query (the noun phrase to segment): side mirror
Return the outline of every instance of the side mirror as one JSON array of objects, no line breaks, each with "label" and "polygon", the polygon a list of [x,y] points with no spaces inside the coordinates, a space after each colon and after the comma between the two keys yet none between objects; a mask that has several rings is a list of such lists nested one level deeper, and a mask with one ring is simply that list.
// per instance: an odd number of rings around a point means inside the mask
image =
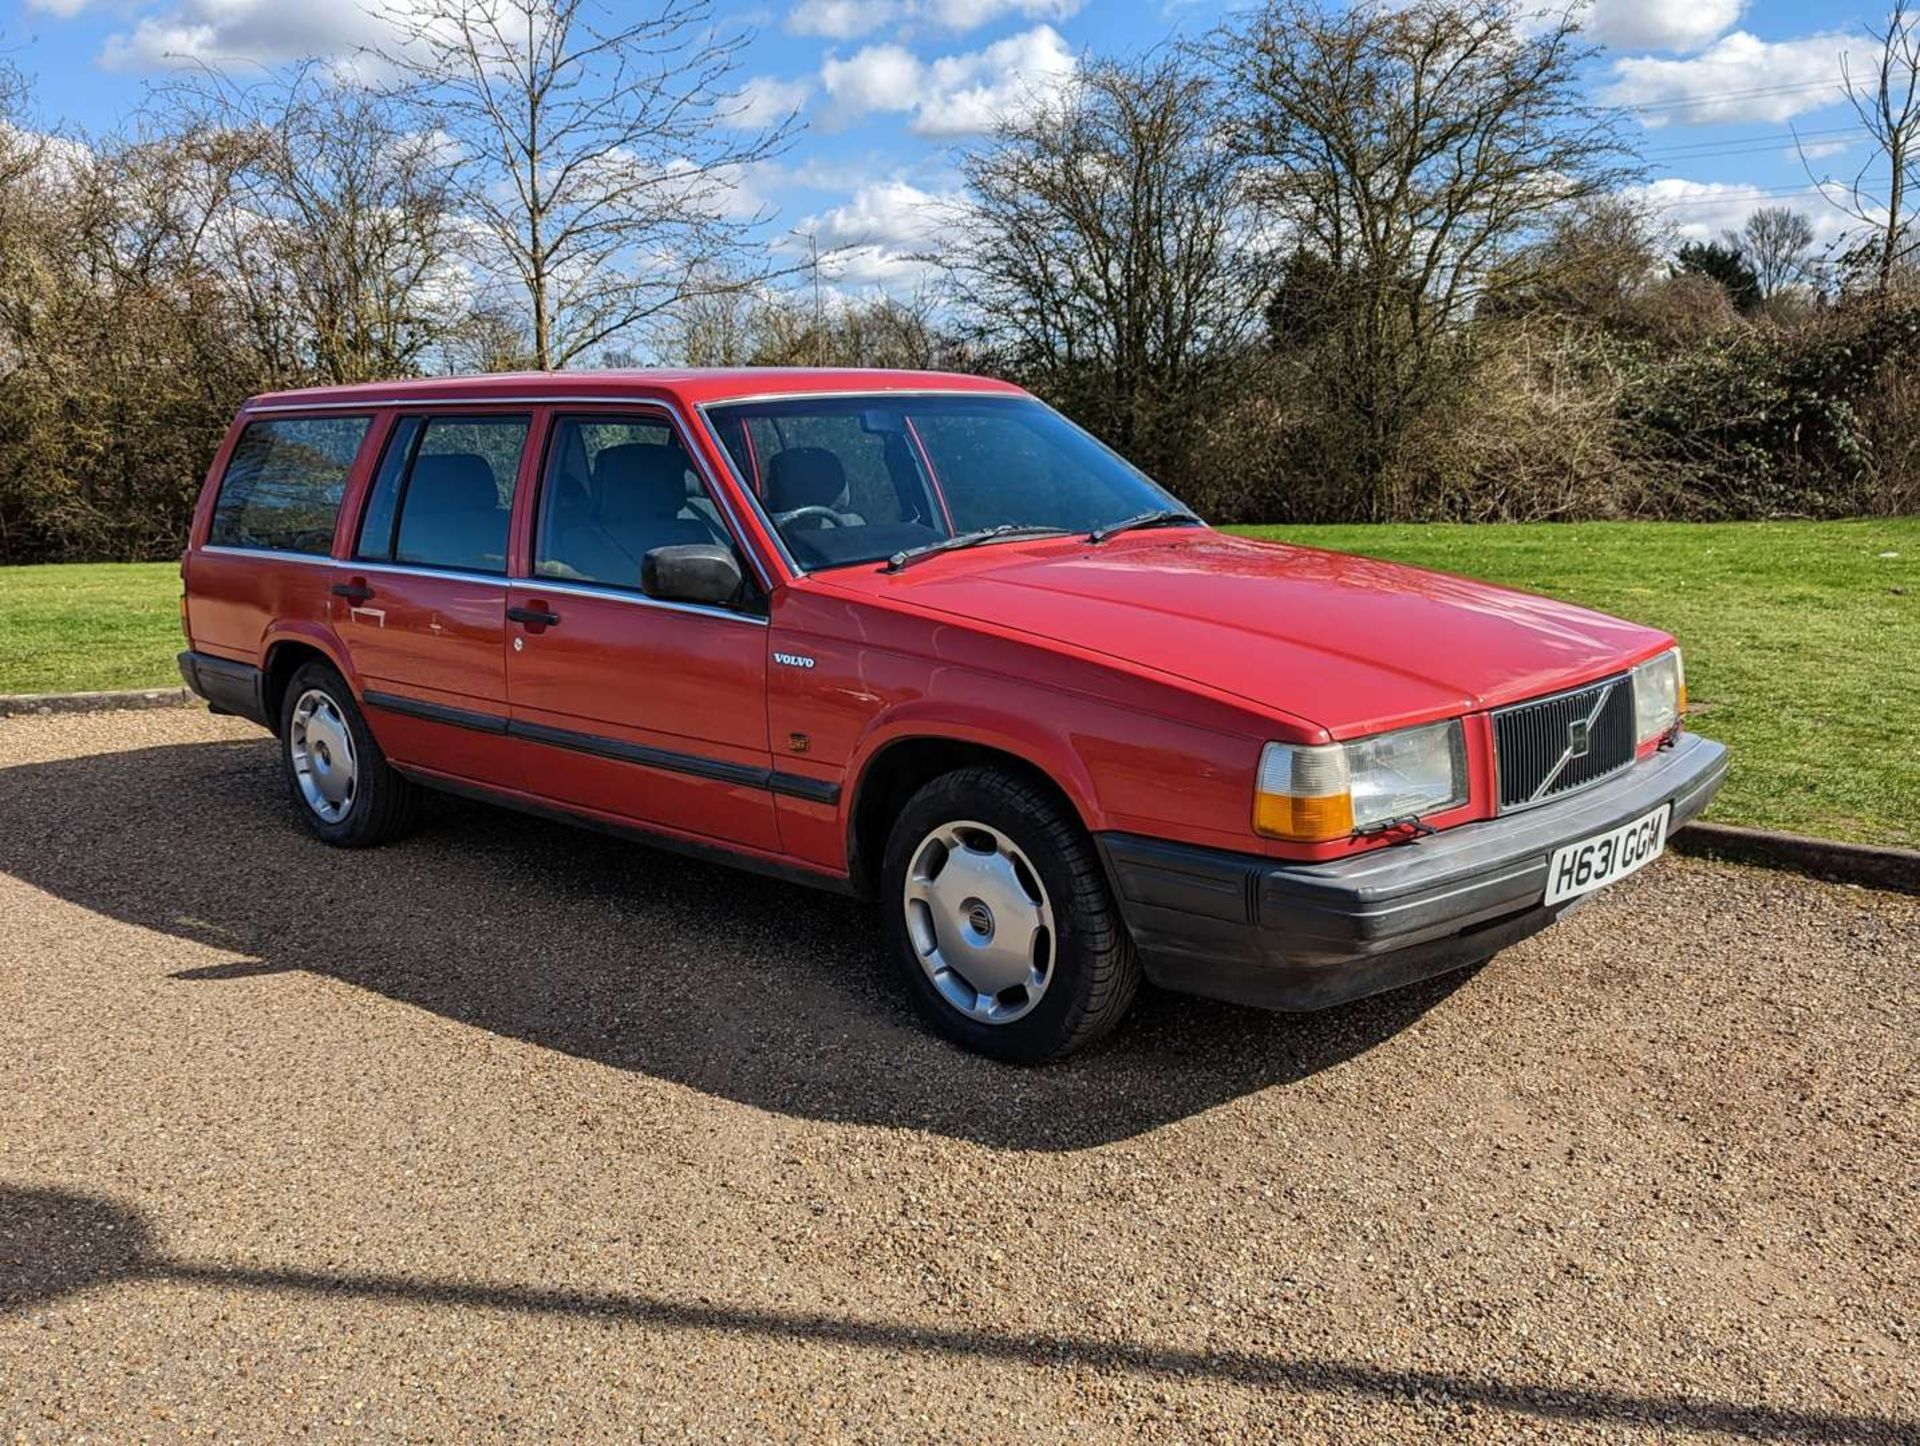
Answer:
[{"label": "side mirror", "polygon": [[645,595],[662,600],[723,607],[736,601],[744,584],[740,564],[730,548],[713,544],[666,545],[649,550],[642,558],[641,587]]}]

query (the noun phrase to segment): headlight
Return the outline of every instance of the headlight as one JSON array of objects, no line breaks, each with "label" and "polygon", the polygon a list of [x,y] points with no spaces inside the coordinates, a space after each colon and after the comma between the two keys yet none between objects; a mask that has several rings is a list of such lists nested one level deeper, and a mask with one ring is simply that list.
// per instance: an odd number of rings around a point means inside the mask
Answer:
[{"label": "headlight", "polygon": [[1684,668],[1680,651],[1676,647],[1637,666],[1632,673],[1635,706],[1637,743],[1642,746],[1673,731],[1684,717],[1686,708]]},{"label": "headlight", "polygon": [[1457,720],[1402,730],[1344,744],[1309,746],[1269,743],[1261,753],[1253,825],[1260,834],[1297,841],[1325,841],[1397,819],[1421,816],[1466,803],[1467,775],[1462,727]]}]

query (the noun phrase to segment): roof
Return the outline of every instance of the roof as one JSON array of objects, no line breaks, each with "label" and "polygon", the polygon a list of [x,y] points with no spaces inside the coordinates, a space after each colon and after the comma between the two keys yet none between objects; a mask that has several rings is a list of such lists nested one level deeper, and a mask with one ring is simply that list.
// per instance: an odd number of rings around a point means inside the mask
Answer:
[{"label": "roof", "polygon": [[764,396],[899,391],[952,391],[1021,394],[1019,388],[997,379],[965,374],[930,371],[810,368],[731,368],[727,369],[654,369],[503,373],[306,388],[265,394],[252,398],[247,406],[339,405],[448,401],[518,401],[616,399],[623,397],[671,397],[689,405]]}]

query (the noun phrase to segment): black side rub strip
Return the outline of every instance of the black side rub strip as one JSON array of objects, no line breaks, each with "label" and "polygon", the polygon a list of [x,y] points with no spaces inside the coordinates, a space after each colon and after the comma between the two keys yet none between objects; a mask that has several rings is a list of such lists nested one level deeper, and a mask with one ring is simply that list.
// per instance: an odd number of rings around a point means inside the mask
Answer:
[{"label": "black side rub strip", "polygon": [[508,736],[623,762],[751,788],[763,788],[777,794],[830,805],[837,804],[842,789],[836,783],[695,755],[660,749],[596,735],[499,717],[369,690],[364,699],[370,705],[440,723]]},{"label": "black side rub strip", "polygon": [[508,726],[509,734],[535,742],[612,759],[749,787],[768,787],[768,770],[685,754],[545,725],[515,721]]},{"label": "black side rub strip", "polygon": [[440,704],[382,692],[369,690],[364,695],[364,702],[382,709],[466,729],[493,734],[505,734],[509,731],[506,717],[456,708]]},{"label": "black side rub strip", "polygon": [[508,725],[508,734],[534,742],[667,771],[677,772],[745,787],[764,788],[775,793],[828,804],[838,803],[840,785],[802,776],[631,743],[625,741],[538,724],[515,721]]}]

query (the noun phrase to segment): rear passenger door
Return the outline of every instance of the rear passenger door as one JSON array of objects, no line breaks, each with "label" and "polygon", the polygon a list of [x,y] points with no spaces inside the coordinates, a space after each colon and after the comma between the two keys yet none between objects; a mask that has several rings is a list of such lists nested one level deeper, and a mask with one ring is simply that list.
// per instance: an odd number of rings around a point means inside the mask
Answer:
[{"label": "rear passenger door", "polygon": [[504,651],[512,509],[532,417],[524,413],[430,414],[398,416],[390,429],[361,520],[352,562],[337,566],[334,621],[362,681],[363,699],[382,747],[395,761],[438,774],[516,788],[521,779],[507,735],[508,709]]},{"label": "rear passenger door", "polygon": [[641,592],[641,560],[655,546],[717,543],[735,548],[745,577],[755,577],[750,560],[734,541],[719,504],[666,412],[636,407],[606,414],[557,415],[551,423],[532,519],[531,576],[512,584],[507,659],[514,730],[529,788],[539,795],[679,833],[769,852],[777,850],[766,719],[767,630],[764,596],[752,582],[734,606],[717,608],[653,600]]}]

